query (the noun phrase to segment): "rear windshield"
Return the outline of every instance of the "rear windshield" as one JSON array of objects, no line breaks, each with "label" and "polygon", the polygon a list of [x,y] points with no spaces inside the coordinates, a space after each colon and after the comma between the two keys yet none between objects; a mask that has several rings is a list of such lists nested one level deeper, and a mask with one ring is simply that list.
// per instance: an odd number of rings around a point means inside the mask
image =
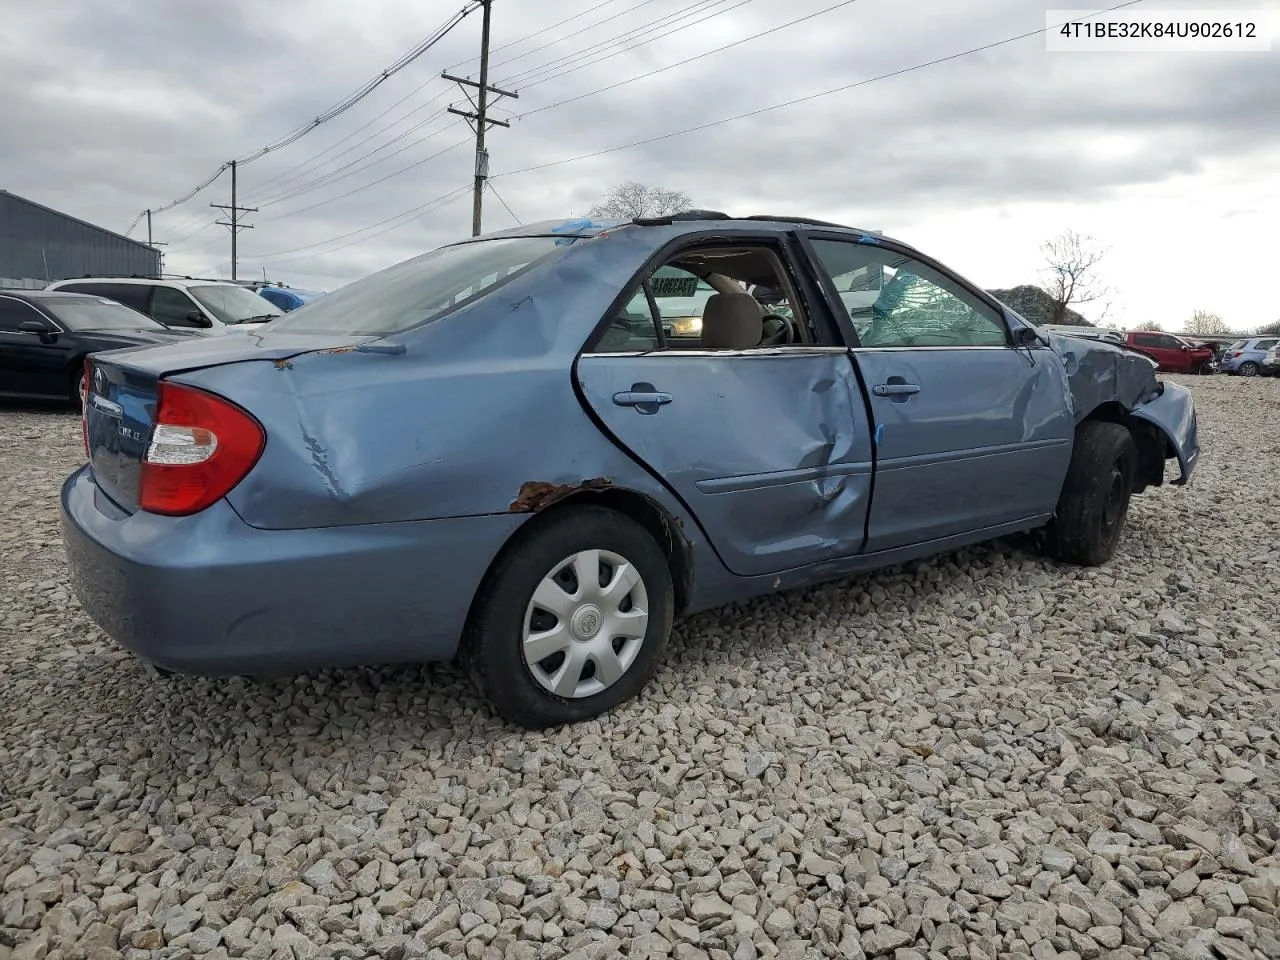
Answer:
[{"label": "rear windshield", "polygon": [[425,323],[521,272],[559,250],[571,237],[519,237],[468,242],[447,246],[383,270],[334,291],[271,323],[271,332],[385,336]]}]

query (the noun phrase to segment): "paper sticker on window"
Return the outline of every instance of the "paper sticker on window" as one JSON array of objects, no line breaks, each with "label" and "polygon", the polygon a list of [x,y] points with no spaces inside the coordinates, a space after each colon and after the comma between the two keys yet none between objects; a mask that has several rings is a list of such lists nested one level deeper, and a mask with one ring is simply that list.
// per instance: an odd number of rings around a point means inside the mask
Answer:
[{"label": "paper sticker on window", "polygon": [[651,282],[654,297],[691,297],[695,295],[697,288],[698,280],[697,276],[678,277],[654,277]]}]

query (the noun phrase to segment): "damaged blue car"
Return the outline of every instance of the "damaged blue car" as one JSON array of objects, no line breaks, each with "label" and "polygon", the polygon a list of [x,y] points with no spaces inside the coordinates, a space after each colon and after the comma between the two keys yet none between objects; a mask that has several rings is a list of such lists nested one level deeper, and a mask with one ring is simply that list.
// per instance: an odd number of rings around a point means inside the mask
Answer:
[{"label": "damaged blue car", "polygon": [[537,224],[449,245],[362,279],[244,336],[99,354],[87,363],[84,434],[87,462],[62,488],[63,530],[75,589],[89,615],[120,643],[161,669],[207,675],[277,675],[313,668],[463,659],[499,715],[535,729],[596,716],[638,694],[657,668],[674,618],[717,605],[887,566],[1020,531],[1041,530],[1049,554],[1070,564],[1101,565],[1114,556],[1132,495],[1165,483],[1189,480],[1199,452],[1194,405],[1186,388],[1157,380],[1154,362],[1119,345],[1047,334],[924,253],[873,232],[810,220],[698,212],[605,225],[583,220]]}]

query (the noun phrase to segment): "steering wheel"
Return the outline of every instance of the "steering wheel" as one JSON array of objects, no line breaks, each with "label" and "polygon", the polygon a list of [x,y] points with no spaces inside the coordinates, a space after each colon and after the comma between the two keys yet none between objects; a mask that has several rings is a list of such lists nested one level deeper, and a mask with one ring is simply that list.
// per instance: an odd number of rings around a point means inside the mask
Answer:
[{"label": "steering wheel", "polygon": [[761,319],[764,333],[760,342],[760,346],[790,345],[798,342],[797,333],[789,318],[776,313],[768,313]]}]

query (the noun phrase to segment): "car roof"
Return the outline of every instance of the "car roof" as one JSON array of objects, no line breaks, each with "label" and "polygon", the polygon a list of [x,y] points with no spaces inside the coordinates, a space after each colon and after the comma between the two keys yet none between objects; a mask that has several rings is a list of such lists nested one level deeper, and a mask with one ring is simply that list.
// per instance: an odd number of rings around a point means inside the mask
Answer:
[{"label": "car roof", "polygon": [[0,295],[35,303],[62,300],[70,301],[79,300],[83,301],[92,300],[101,301],[107,299],[97,295],[58,290],[5,289],[0,287]]},{"label": "car roof", "polygon": [[233,281],[213,278],[175,277],[146,278],[139,277],[90,276],[63,279],[55,285],[90,282],[147,285],[168,285],[182,287],[217,285],[243,287],[248,290],[244,285]]},{"label": "car roof", "polygon": [[910,246],[885,235],[880,231],[850,226],[802,216],[772,215],[756,215],[735,217],[717,211],[695,210],[660,217],[623,219],[593,219],[589,217],[546,220],[472,238],[460,242],[474,242],[488,239],[560,235],[568,237],[592,237],[620,229],[641,229],[649,227],[682,225],[692,231],[713,228],[717,230],[785,232],[801,228],[842,233],[897,243],[905,247]]}]

